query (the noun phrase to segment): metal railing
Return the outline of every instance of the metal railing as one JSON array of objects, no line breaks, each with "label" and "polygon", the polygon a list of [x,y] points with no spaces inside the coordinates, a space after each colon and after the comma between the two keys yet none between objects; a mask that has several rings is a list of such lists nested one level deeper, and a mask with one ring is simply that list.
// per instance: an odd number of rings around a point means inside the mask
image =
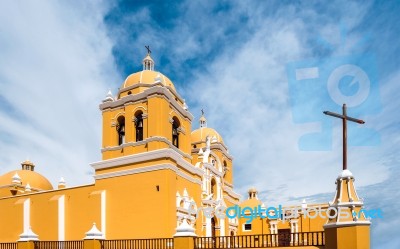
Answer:
[{"label": "metal railing", "polygon": [[35,241],[34,244],[34,248],[37,249],[83,249],[84,247],[84,242],[83,240],[81,241]]},{"label": "metal railing", "polygon": [[209,237],[200,237],[194,238],[195,249],[212,249],[216,248],[220,249],[231,248],[262,248],[292,246],[324,246],[325,242],[324,231],[318,232],[289,233],[283,234],[273,234],[247,235],[231,236]]},{"label": "metal railing", "polygon": [[173,249],[173,238],[157,238],[153,239],[136,239],[114,240],[104,240],[100,241],[102,249]]},{"label": "metal railing", "polygon": [[18,243],[16,242],[8,242],[6,243],[0,243],[0,249],[17,249],[18,245]]}]

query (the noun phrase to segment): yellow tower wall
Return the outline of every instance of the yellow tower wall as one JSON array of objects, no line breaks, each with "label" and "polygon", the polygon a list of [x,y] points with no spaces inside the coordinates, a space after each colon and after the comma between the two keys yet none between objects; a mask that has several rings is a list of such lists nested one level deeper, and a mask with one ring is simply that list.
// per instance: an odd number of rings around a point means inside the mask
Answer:
[{"label": "yellow tower wall", "polygon": [[325,249],[346,249],[350,248],[355,249],[370,249],[370,226],[360,226],[352,226],[344,227],[326,228],[325,231],[326,240]]}]

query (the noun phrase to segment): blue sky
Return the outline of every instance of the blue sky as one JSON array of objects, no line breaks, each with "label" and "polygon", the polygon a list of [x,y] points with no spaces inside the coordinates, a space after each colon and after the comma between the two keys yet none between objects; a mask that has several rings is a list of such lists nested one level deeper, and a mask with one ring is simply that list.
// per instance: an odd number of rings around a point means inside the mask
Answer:
[{"label": "blue sky", "polygon": [[[209,125],[220,132],[234,157],[235,189],[243,195],[250,186],[255,186],[260,192],[260,197],[268,206],[283,203],[299,203],[304,197],[309,201],[327,202],[333,198],[334,181],[341,168],[341,122],[321,114],[323,109],[340,112],[340,101],[344,100],[355,103],[347,112],[366,121],[365,126],[349,125],[349,167],[356,178],[356,185],[368,208],[382,208],[385,216],[380,220],[372,220],[373,248],[400,248],[400,240],[396,234],[400,221],[395,208],[399,203],[399,182],[400,116],[396,114],[400,107],[399,94],[400,90],[399,5],[397,1],[209,1],[99,1],[73,2],[37,1],[33,2],[13,1],[1,1],[0,7],[0,174],[16,168],[20,162],[28,158],[37,163],[37,170],[45,174],[55,185],[62,175],[70,186],[94,181],[89,163],[100,160],[101,118],[98,105],[110,88],[115,93],[127,75],[141,69],[141,61],[145,54],[145,45],[150,45],[157,68],[171,79],[195,116],[193,127],[197,128],[200,109],[204,108]],[[344,65],[350,65],[366,75],[369,80],[367,89],[362,81],[351,82],[361,76],[343,77],[337,83],[340,94],[328,83],[335,70]],[[297,69],[312,68],[318,71],[318,77],[301,81],[296,76]]]}]

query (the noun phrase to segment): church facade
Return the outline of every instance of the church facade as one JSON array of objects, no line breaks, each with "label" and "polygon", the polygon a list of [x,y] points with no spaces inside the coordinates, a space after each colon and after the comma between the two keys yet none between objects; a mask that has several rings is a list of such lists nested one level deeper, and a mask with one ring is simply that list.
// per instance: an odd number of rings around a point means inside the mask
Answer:
[{"label": "church facade", "polygon": [[0,177],[0,222],[8,226],[0,226],[0,241],[17,241],[21,234],[36,233],[40,240],[81,240],[94,222],[106,239],[162,237],[171,237],[183,218],[187,218],[200,236],[221,236],[238,234],[238,219],[211,217],[205,217],[203,212],[192,212],[200,208],[215,208],[219,206],[230,206],[239,204],[239,196],[233,189],[233,160],[222,138],[217,131],[207,126],[207,122],[203,114],[199,120],[200,128],[192,130],[193,115],[189,112],[185,102],[177,92],[171,80],[161,73],[154,70],[154,62],[149,53],[143,60],[143,70],[132,74],[127,77],[116,96],[109,93],[100,105],[102,116],[102,160],[91,164],[95,171],[94,184],[66,188],[65,180],[61,179],[58,187],[54,189],[46,178],[35,171],[35,165],[29,161],[22,162],[22,169],[6,173]]},{"label": "church facade", "polygon": [[[347,240],[352,242],[353,248],[369,248],[369,220],[364,215],[354,216],[363,206],[362,200],[358,197],[353,184],[354,178],[350,171],[343,171],[336,179],[336,194],[332,202],[321,204],[308,204],[304,201],[300,206],[268,208],[258,198],[256,188],[249,189],[247,200],[240,202],[240,196],[233,189],[233,158],[220,134],[208,126],[203,112],[199,120],[195,121],[184,100],[177,92],[171,80],[160,72],[155,71],[154,62],[149,53],[143,60],[143,70],[129,75],[122,84],[115,97],[110,91],[99,106],[102,116],[102,160],[91,164],[95,172],[93,184],[69,187],[62,177],[55,189],[43,175],[35,172],[35,165],[28,160],[21,163],[22,168],[0,175],[0,242],[8,242],[30,240],[56,241],[81,240],[89,230],[95,231],[101,239],[172,238],[178,227],[186,224],[193,228],[197,236],[208,237],[263,234],[274,235],[271,243],[288,246],[307,242],[310,238],[299,234],[311,232],[326,233],[326,238],[322,237],[321,242],[329,244],[328,248],[348,248]],[[348,214],[345,218],[331,214],[339,208]],[[192,122],[199,122],[199,129],[192,129]],[[317,215],[317,212],[332,213],[327,216]],[[351,239],[352,234],[359,240]],[[224,212],[227,207],[230,211]]]}]

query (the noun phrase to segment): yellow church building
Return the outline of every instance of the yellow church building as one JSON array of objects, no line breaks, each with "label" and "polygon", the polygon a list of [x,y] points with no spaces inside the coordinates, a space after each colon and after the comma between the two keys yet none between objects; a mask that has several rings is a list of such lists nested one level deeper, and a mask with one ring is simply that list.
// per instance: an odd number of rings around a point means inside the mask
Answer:
[{"label": "yellow church building", "polygon": [[[220,134],[209,126],[203,113],[197,122],[170,79],[156,70],[149,52],[143,60],[143,70],[129,75],[122,84],[115,97],[110,91],[99,106],[102,113],[102,160],[90,164],[95,171],[93,184],[69,187],[62,177],[55,188],[45,177],[36,171],[41,167],[28,160],[21,163],[22,168],[0,175],[0,242],[33,241],[74,241],[86,238],[109,240],[157,238],[171,238],[180,234],[184,237],[204,237],[207,243],[216,246],[219,241],[230,248],[242,248],[243,236],[251,235],[253,243],[265,247],[272,246],[317,245],[321,248],[338,248],[347,249],[369,248],[369,221],[363,213],[360,217],[354,216],[354,211],[359,212],[363,206],[362,200],[358,197],[353,184],[354,178],[350,171],[343,171],[336,181],[336,195],[333,201],[325,204],[308,204],[304,202],[299,206],[267,208],[258,198],[257,190],[253,188],[249,190],[247,199],[241,202],[239,194],[233,189],[233,158]],[[346,218],[313,216],[317,211],[332,212],[339,207],[349,214]],[[198,129],[192,130],[192,122],[200,124]],[[248,222],[250,214],[253,221]],[[205,248],[196,244],[198,248]]]}]

